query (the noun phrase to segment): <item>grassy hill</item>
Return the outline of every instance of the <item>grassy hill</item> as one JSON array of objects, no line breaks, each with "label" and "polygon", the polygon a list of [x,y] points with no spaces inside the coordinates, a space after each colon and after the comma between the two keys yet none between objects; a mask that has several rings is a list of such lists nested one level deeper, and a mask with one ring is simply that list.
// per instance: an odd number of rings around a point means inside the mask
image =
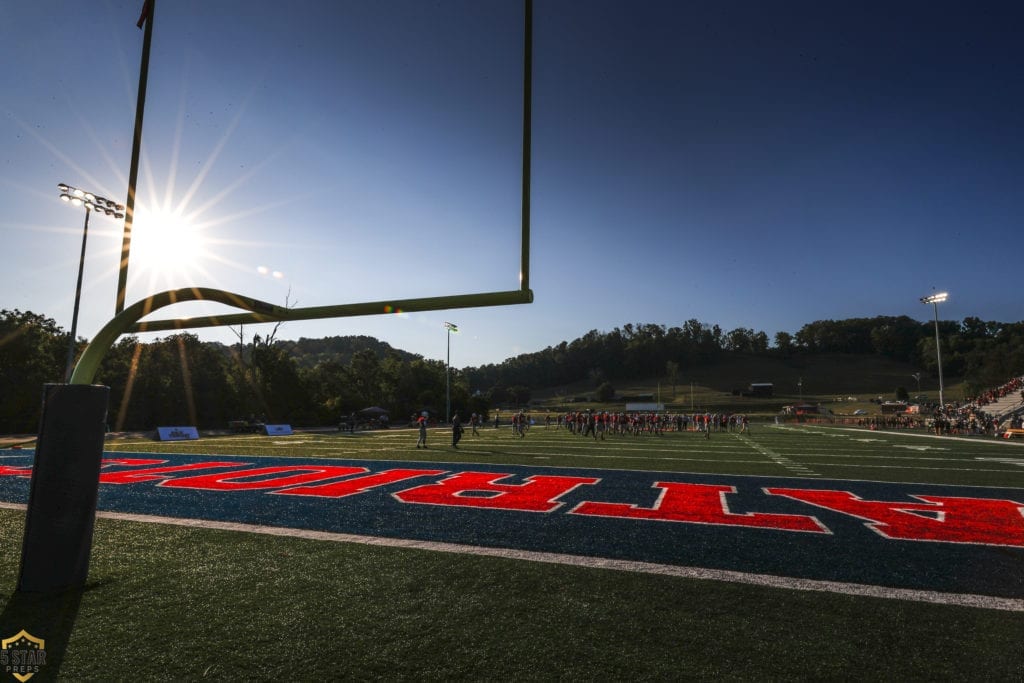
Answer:
[{"label": "grassy hill", "polygon": [[[876,355],[839,354],[818,354],[781,357],[740,355],[725,361],[681,369],[674,388],[668,376],[651,377],[612,382],[618,399],[605,405],[594,402],[594,386],[589,382],[533,391],[534,402],[544,407],[562,406],[581,403],[570,399],[588,397],[582,405],[611,407],[625,405],[621,397],[645,395],[657,396],[670,409],[717,409],[756,413],[776,413],[782,406],[799,402],[820,403],[836,412],[851,412],[857,409],[877,410],[877,405],[868,402],[871,398],[895,399],[897,387],[904,387],[912,397],[919,394],[917,382],[912,375],[919,370],[915,366]],[[775,396],[770,399],[736,396],[733,391],[745,391],[752,382],[769,382],[774,384]],[[963,385],[959,378],[945,378],[945,397],[949,400],[963,399]],[[938,379],[922,375],[920,394],[937,400]]]}]

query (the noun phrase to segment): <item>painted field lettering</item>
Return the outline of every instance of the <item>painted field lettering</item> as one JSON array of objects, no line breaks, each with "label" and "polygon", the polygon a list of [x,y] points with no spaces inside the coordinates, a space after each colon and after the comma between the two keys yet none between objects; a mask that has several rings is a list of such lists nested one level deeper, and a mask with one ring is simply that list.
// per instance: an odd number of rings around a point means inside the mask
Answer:
[{"label": "painted field lettering", "polygon": [[[121,484],[127,484],[170,479],[171,475],[182,472],[190,472],[201,469],[247,466],[250,463],[240,463],[236,461],[225,462],[208,461],[181,465],[109,472],[101,472],[99,479],[100,483]],[[120,460],[110,461],[104,460],[103,465],[113,464],[122,465],[153,464],[167,461],[144,461]]]},{"label": "painted field lettering", "polygon": [[[270,492],[273,494],[310,496],[332,498],[339,498],[364,492],[374,488],[418,477],[444,474],[446,470],[402,469],[393,469],[330,483],[313,486],[301,486]],[[368,472],[367,468],[360,468],[363,473]]]},{"label": "painted field lettering", "polygon": [[395,498],[405,503],[412,503],[537,512],[551,512],[564,505],[556,500],[581,485],[598,483],[598,478],[540,475],[527,476],[523,484],[502,484],[497,481],[513,476],[505,473],[462,472],[453,475],[439,482],[409,489],[394,494]]},{"label": "painted field lettering", "polygon": [[918,495],[911,496],[923,502],[878,501],[864,500],[848,491],[768,488],[766,493],[787,497],[865,520],[868,527],[883,537],[892,539],[997,545],[1024,547],[1024,503],[1008,500]]},{"label": "painted field lettering", "polygon": [[570,514],[717,525],[724,525],[821,533],[830,533],[813,517],[799,515],[767,513],[734,513],[729,510],[725,494],[736,493],[736,487],[728,485],[708,485],[673,482],[656,482],[653,486],[662,490],[653,508],[644,508],[634,504],[583,501]]},{"label": "painted field lettering", "polygon": [[31,477],[32,471],[32,467],[16,467],[0,465],[0,476],[8,476]]},{"label": "painted field lettering", "polygon": [[164,482],[160,486],[192,489],[225,491],[271,489],[300,485],[365,472],[365,467],[304,465],[302,466],[281,466],[257,468],[246,470],[204,475],[174,479]]},{"label": "painted field lettering", "polygon": [[116,465],[130,467],[137,467],[162,464],[169,461],[165,459],[122,458],[102,458],[101,467],[105,468]]}]

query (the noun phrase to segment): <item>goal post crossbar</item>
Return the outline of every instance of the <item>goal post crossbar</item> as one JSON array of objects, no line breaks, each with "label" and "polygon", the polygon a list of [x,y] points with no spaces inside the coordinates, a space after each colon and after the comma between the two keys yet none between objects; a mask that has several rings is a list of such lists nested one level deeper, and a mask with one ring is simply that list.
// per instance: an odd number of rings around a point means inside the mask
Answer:
[{"label": "goal post crossbar", "polygon": [[[211,288],[191,287],[161,292],[145,298],[126,308],[103,327],[90,343],[76,365],[70,380],[70,384],[91,384],[102,359],[120,336],[127,333],[133,333],[257,323],[268,323],[385,314],[533,303],[533,291],[528,289],[494,292],[299,308],[287,308],[235,293]],[[193,319],[186,318],[150,321],[140,321],[144,317],[161,308],[189,301],[211,301],[242,309],[245,313],[214,315]]]}]

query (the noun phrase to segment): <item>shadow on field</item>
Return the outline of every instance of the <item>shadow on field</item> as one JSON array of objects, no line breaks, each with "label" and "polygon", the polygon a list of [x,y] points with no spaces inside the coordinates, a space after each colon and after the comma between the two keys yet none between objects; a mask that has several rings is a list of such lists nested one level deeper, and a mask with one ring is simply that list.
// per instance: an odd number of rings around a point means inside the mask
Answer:
[{"label": "shadow on field", "polygon": [[[21,674],[32,673],[33,680],[48,681],[57,679],[77,617],[82,596],[86,590],[99,585],[94,583],[83,589],[75,589],[52,593],[37,593],[13,591],[0,617],[0,637],[7,639],[19,634],[23,630],[36,639],[45,641],[45,662],[36,673],[29,671]],[[0,669],[8,674],[9,656]]]}]

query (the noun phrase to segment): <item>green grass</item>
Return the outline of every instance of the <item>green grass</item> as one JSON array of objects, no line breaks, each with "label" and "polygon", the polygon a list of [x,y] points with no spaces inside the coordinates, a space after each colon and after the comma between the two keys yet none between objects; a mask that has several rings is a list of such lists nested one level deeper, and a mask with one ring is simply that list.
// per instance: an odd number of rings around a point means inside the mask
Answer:
[{"label": "green grass", "polygon": [[[853,354],[819,354],[782,357],[736,354],[726,361],[708,363],[681,369],[674,388],[669,378],[662,376],[612,382],[618,395],[650,394],[658,398],[672,410],[723,410],[763,415],[777,414],[782,406],[801,402],[818,403],[837,412],[850,413],[859,408],[878,413],[878,405],[867,400],[881,396],[884,400],[895,400],[897,387],[904,387],[911,395],[924,394],[938,401],[938,377],[922,377],[920,387],[911,375],[920,370],[918,366],[875,355]],[[570,404],[565,399],[580,396],[594,396],[596,387],[593,381],[582,381],[570,385],[536,390],[532,400],[544,406],[622,408],[622,403],[606,404],[592,403]],[[746,390],[751,382],[772,382],[776,396],[772,399],[736,397],[732,390]],[[964,400],[967,390],[962,379],[946,376],[944,397],[948,400]],[[844,400],[852,396],[862,400],[848,403]]]},{"label": "green grass", "polygon": [[[61,677],[73,680],[221,680],[454,679],[600,680],[669,679],[1022,679],[1023,613],[797,591],[524,561],[99,519],[88,586],[84,593],[42,603],[12,596],[18,562],[0,563],[4,627],[32,621],[62,605],[67,618],[51,645]],[[432,432],[429,452],[415,450],[415,432],[400,430],[360,434],[300,434],[290,437],[228,437],[195,443],[111,442],[109,450],[500,463],[794,476],[764,453],[769,451],[826,477],[1024,487],[1024,449],[992,439],[961,441],[815,428],[792,430],[756,425],[752,436],[676,434],[596,442],[538,426],[523,440],[512,438],[507,428],[466,437],[460,450],[448,449],[444,431]],[[12,559],[20,543],[24,514],[0,509],[0,539]]]},{"label": "green grass", "polygon": [[[988,677],[1008,679],[1021,673],[1019,651],[1022,623],[1020,614],[798,592],[489,558],[467,558],[444,554],[99,520],[89,587],[83,594],[60,673],[70,679],[107,680],[129,675],[136,680],[228,679],[455,678],[547,679],[808,678],[971,678],[984,671]],[[21,526],[18,513],[0,511],[3,539],[16,538]],[[0,577],[9,586],[15,579],[11,564]]]}]

